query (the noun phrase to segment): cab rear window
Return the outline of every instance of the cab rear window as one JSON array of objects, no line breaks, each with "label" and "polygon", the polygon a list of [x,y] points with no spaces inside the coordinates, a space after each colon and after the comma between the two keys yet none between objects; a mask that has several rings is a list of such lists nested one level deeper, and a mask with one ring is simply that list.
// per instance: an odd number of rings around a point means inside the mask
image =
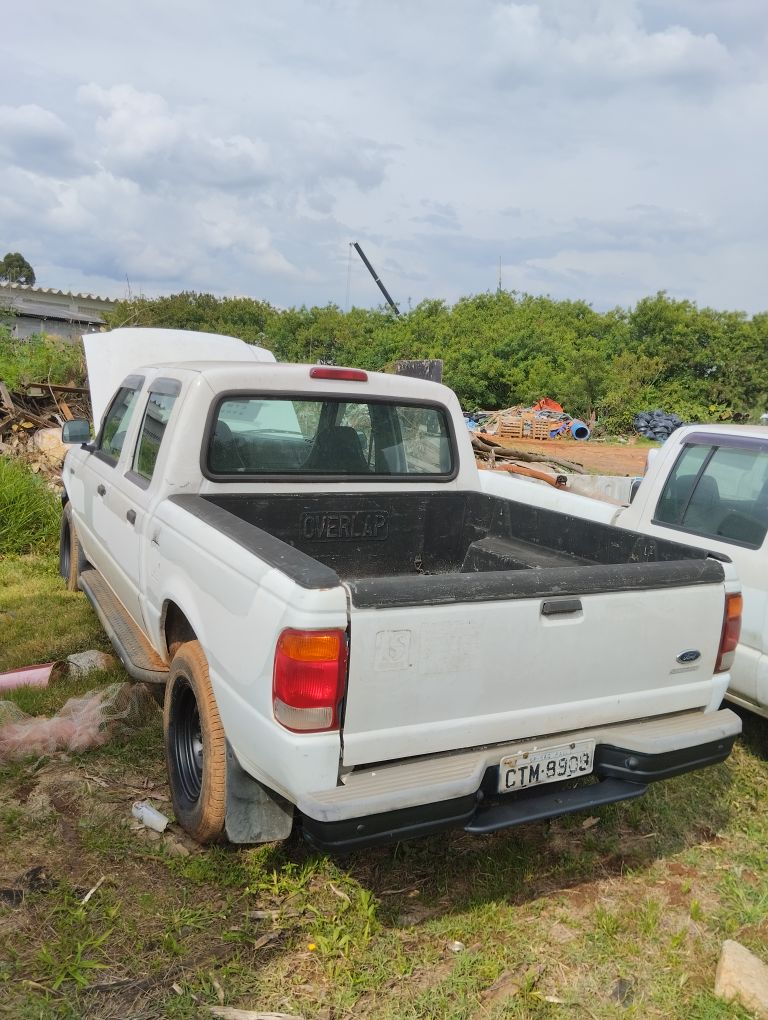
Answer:
[{"label": "cab rear window", "polygon": [[209,429],[206,463],[211,476],[271,476],[428,477],[450,477],[454,474],[455,455],[447,411],[439,405],[401,403],[378,400],[316,399],[239,394],[222,398],[217,407]]}]

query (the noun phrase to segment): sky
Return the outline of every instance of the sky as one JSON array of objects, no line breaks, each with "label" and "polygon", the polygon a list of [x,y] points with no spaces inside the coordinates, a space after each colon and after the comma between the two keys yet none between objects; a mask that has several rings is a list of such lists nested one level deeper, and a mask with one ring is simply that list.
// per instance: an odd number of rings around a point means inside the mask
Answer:
[{"label": "sky", "polygon": [[358,240],[403,311],[427,298],[448,301],[497,288],[587,301],[598,309],[629,305],[658,290],[705,305],[754,312],[768,309],[768,6],[764,0],[542,0],[522,3],[485,0],[253,0],[73,1],[38,0],[5,12],[0,33],[0,253],[20,250],[34,267],[39,285],[121,297],[193,290],[258,298],[283,307],[305,304],[376,307],[383,298],[349,243]]}]

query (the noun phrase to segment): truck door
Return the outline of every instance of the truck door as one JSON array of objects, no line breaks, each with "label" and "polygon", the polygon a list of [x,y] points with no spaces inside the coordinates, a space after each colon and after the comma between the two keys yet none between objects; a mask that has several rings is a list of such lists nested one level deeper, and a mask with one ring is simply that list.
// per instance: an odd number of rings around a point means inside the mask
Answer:
[{"label": "truck door", "polygon": [[[121,587],[118,581],[119,573],[115,559],[120,555],[125,529],[117,525],[115,510],[115,490],[120,478],[120,463],[123,458],[126,440],[135,431],[139,393],[144,383],[144,376],[129,376],[118,390],[108,408],[96,441],[94,450],[77,469],[82,485],[83,500],[81,506],[74,506],[77,527],[86,556],[99,570],[122,601]],[[132,613],[131,606],[126,602],[126,608]]]},{"label": "truck door", "polygon": [[144,398],[139,397],[144,377],[129,377],[119,391],[108,411],[97,442],[97,449],[87,462],[87,470],[92,476],[84,487],[87,491],[84,535],[86,554],[92,548],[91,558],[121,603],[136,622],[143,627],[140,591],[141,552],[147,514],[153,495],[151,484],[165,428],[180,389],[178,380],[158,379],[151,382]]},{"label": "truck door", "polygon": [[145,401],[141,402],[141,421],[123,472],[115,480],[110,506],[115,533],[120,535],[120,548],[112,557],[117,567],[114,590],[136,621],[143,624],[141,570],[146,545],[153,540],[147,530],[151,506],[156,496],[157,487],[153,483],[164,434],[180,391],[179,380],[159,378],[150,383]]}]

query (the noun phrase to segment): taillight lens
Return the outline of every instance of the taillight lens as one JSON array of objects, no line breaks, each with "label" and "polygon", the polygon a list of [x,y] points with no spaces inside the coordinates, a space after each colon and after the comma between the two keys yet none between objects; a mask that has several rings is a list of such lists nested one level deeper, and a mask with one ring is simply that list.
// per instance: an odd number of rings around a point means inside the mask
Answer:
[{"label": "taillight lens", "polygon": [[339,729],[339,707],[345,692],[347,653],[344,630],[310,631],[287,629],[280,634],[276,648],[273,677],[273,711],[276,720],[287,729],[297,732],[313,732]]},{"label": "taillight lens", "polygon": [[734,653],[739,641],[741,626],[743,599],[741,594],[727,594],[723,626],[715,672],[721,672],[730,669],[734,657]]}]

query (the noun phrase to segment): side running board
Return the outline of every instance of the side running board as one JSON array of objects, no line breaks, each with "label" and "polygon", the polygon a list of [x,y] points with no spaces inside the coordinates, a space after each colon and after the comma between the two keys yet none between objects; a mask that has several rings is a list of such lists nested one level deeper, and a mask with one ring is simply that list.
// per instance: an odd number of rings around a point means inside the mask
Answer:
[{"label": "side running board", "polygon": [[79,574],[79,586],[91,603],[111,643],[129,675],[135,679],[149,683],[164,684],[169,676],[168,666],[153,648],[113,592],[101,574],[92,567]]}]

